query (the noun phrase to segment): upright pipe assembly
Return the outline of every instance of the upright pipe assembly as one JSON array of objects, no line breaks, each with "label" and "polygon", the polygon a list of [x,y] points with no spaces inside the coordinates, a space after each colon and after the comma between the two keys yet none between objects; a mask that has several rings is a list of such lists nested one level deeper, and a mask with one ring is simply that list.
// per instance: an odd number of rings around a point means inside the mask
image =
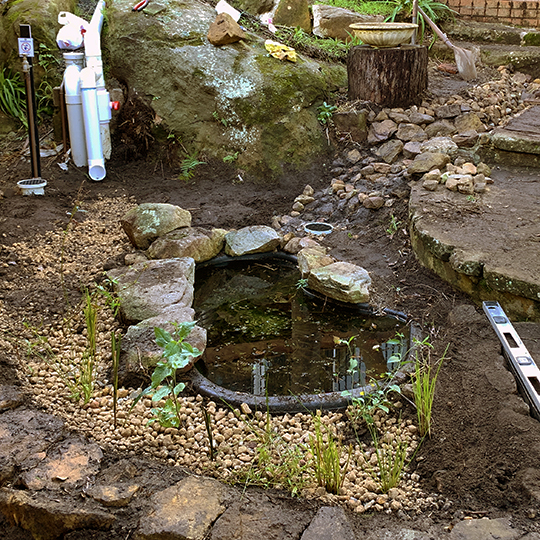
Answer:
[{"label": "upright pipe assembly", "polygon": [[110,158],[111,151],[110,130],[111,108],[116,108],[117,104],[110,102],[110,98],[105,86],[101,53],[100,36],[103,23],[103,12],[106,0],[100,0],[89,23],[72,14],[65,12],[59,13],[58,22],[63,26],[58,33],[57,42],[60,48],[73,51],[84,45],[84,53],[65,52],[64,57],[67,65],[64,75],[64,80],[72,156],[75,166],[88,165],[90,178],[98,182],[106,177],[105,160]]}]

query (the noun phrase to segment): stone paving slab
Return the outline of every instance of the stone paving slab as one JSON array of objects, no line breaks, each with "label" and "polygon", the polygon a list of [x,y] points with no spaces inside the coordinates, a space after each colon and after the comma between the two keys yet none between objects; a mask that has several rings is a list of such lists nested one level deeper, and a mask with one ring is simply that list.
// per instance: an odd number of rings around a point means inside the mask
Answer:
[{"label": "stone paving slab", "polygon": [[420,182],[412,182],[410,199],[411,239],[416,255],[421,262],[455,287],[467,293],[476,301],[489,300],[498,300],[509,316],[540,321],[540,181],[537,170],[516,170],[500,167],[492,171],[494,183],[486,193],[468,199],[461,194],[445,189],[430,192],[423,188]]}]

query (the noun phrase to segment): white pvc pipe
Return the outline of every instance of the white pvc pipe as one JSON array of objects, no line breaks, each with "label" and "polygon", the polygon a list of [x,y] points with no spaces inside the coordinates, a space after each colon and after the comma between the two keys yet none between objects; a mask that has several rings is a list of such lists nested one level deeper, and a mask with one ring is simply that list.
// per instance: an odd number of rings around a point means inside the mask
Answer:
[{"label": "white pvc pipe", "polygon": [[84,57],[83,53],[64,53],[64,58],[67,66],[64,75],[64,88],[69,130],[71,150],[71,158],[76,166],[81,167],[87,165],[87,155],[83,113],[80,82],[80,72],[82,68]]},{"label": "white pvc pipe", "polygon": [[98,104],[96,84],[96,73],[92,68],[87,67],[80,71],[82,102],[86,142],[86,146],[88,157],[88,162],[89,174],[92,180],[99,181],[104,179],[106,174],[104,162],[103,151],[100,132],[100,125],[98,113]]}]

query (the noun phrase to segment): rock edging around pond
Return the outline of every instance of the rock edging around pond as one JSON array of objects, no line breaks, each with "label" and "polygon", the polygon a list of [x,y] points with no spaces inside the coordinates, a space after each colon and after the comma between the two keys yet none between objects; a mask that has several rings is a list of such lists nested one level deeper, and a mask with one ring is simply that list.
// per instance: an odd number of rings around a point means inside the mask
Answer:
[{"label": "rock edging around pond", "polygon": [[[251,226],[235,231],[216,229],[210,231],[190,227],[191,220],[188,212],[172,205],[147,203],[137,206],[120,221],[135,248],[148,250],[126,258],[130,266],[109,270],[106,274],[120,300],[120,314],[123,320],[131,324],[122,342],[122,353],[119,380],[121,385],[138,385],[148,379],[147,369],[160,359],[162,351],[155,343],[153,328],[158,326],[172,332],[174,324],[194,321],[195,314],[192,305],[196,264],[211,260],[222,252],[233,259],[260,254],[269,254],[282,247],[285,253],[295,252],[300,272],[308,287],[324,297],[352,304],[366,304],[369,300],[370,276],[366,270],[350,263],[340,262],[327,255],[326,249],[313,239],[308,237],[301,239],[291,237],[283,238],[269,226]],[[203,352],[206,345],[206,330],[196,325],[186,341]]]}]

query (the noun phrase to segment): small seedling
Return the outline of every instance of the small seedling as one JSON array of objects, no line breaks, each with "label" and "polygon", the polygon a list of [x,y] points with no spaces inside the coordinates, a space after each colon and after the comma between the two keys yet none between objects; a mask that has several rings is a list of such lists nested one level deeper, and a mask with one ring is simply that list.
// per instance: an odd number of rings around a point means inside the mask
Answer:
[{"label": "small seedling", "polygon": [[318,113],[317,118],[320,123],[324,126],[326,126],[332,118],[334,111],[338,108],[334,105],[331,105],[323,101],[323,104],[317,108]]},{"label": "small seedling", "polygon": [[179,176],[180,179],[187,181],[194,177],[194,169],[200,165],[205,164],[205,162],[197,160],[196,154],[192,154],[187,156],[181,163],[181,173]]},{"label": "small seedling", "polygon": [[396,217],[392,213],[390,223],[386,231],[388,235],[393,236],[398,230],[401,225],[401,221],[398,221]]},{"label": "small seedling", "polygon": [[223,162],[226,163],[231,163],[237,160],[238,158],[239,153],[238,151],[233,154],[228,155],[223,158]]},{"label": "small seedling", "polygon": [[199,357],[203,353],[185,341],[197,322],[184,322],[182,323],[173,323],[174,329],[173,335],[162,328],[155,327],[154,331],[157,345],[163,349],[162,358],[157,364],[151,378],[151,385],[142,391],[133,402],[131,409],[136,405],[141,398],[147,395],[152,395],[152,402],[156,403],[165,398],[164,405],[154,407],[151,411],[154,417],[148,421],[149,425],[157,420],[162,427],[174,427],[179,428],[181,424],[180,407],[177,397],[185,389],[185,383],[176,381],[177,370],[187,366],[193,358]]}]

